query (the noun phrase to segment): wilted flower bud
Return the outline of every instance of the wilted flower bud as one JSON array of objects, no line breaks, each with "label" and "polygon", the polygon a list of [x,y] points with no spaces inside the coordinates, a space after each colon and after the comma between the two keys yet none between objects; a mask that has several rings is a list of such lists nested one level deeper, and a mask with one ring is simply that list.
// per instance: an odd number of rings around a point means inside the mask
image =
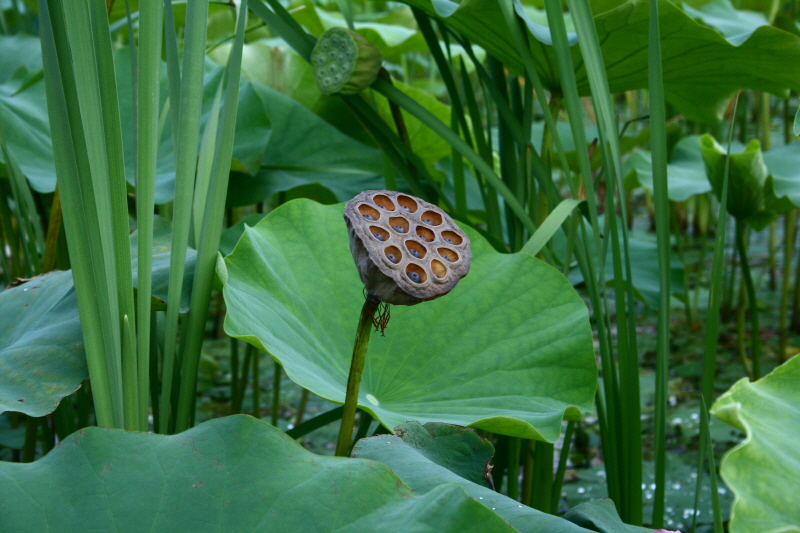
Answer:
[{"label": "wilted flower bud", "polygon": [[470,242],[465,233],[438,207],[413,196],[386,190],[374,190],[361,193],[346,204],[344,214],[350,237],[350,247],[361,279],[369,293],[385,303],[411,305],[447,294],[469,270],[471,257]]},{"label": "wilted flower bud", "polygon": [[382,59],[380,54],[373,44],[357,33],[348,29],[335,27],[324,32],[317,42],[312,52],[311,59],[312,69],[318,89],[324,94],[328,95],[336,93],[347,95],[355,94],[369,87],[376,79],[381,66]]}]

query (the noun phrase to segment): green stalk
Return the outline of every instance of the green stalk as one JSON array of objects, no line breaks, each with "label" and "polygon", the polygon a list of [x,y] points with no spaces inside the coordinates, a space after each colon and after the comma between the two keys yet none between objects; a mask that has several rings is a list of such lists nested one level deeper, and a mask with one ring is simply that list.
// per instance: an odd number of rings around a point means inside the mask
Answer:
[{"label": "green stalk", "polygon": [[232,405],[234,402],[238,395],[238,388],[239,382],[238,378],[239,374],[239,340],[233,337],[230,337],[230,353],[231,367],[230,371],[231,375],[231,394],[230,394]]},{"label": "green stalk", "polygon": [[794,253],[794,243],[796,234],[797,222],[797,209],[785,215],[784,243],[783,266],[782,270],[780,311],[779,324],[779,348],[778,352],[779,362],[782,363],[786,360],[786,351],[788,331],[788,311],[790,294],[791,268],[791,264]]},{"label": "green stalk", "polygon": [[89,372],[93,383],[93,394],[98,423],[105,427],[123,427],[120,372],[117,357],[121,349],[119,333],[119,309],[114,299],[116,295],[115,282],[111,277],[113,270],[107,262],[113,258],[108,216],[100,220],[97,204],[108,205],[96,198],[83,127],[84,118],[80,108],[72,55],[65,18],[64,7],[59,0],[39,0],[39,10],[45,81],[52,139],[62,204],[65,232],[69,246],[72,268]]},{"label": "green stalk", "polygon": [[177,130],[176,161],[175,195],[173,205],[172,233],[166,327],[162,384],[160,433],[168,432],[173,376],[175,364],[179,313],[185,267],[185,252],[188,242],[200,126],[207,17],[208,11],[208,0],[197,0],[187,4],[183,61],[181,76],[180,103],[177,122],[173,122],[172,127]]},{"label": "green stalk", "polygon": [[530,441],[533,446],[533,459],[534,463],[533,478],[533,486],[534,488],[531,500],[531,507],[546,513],[551,513],[551,504],[553,485],[553,469],[554,448],[553,444],[541,441]]},{"label": "green stalk", "polygon": [[271,424],[277,428],[279,418],[280,404],[281,383],[282,367],[277,361],[274,361],[273,380],[272,396],[271,415]]},{"label": "green stalk", "polygon": [[526,211],[516,198],[510,189],[506,186],[489,165],[446,125],[421,105],[394,87],[387,81],[379,79],[371,87],[423,123],[447,141],[457,150],[474,166],[500,194],[525,227],[533,234],[536,228],[528,217]]},{"label": "green stalk", "polygon": [[71,395],[63,399],[53,413],[53,420],[56,433],[60,442],[62,441],[68,436],[76,431],[75,416],[73,406],[73,400]]},{"label": "green stalk", "polygon": [[572,443],[572,439],[576,423],[573,421],[569,421],[565,433],[562,448],[559,457],[558,467],[554,479],[552,490],[552,494],[549,513],[554,514],[558,513],[558,505],[560,500],[562,487],[568,458]]},{"label": "green stalk", "polygon": [[55,269],[56,254],[62,222],[62,215],[59,189],[56,185],[50,211],[44,254],[42,262],[42,272],[45,273]]},{"label": "green stalk", "polygon": [[380,302],[374,295],[368,295],[362,307],[357,329],[346,390],[344,408],[336,450],[336,456],[344,457],[348,455],[350,449],[356,411],[358,403],[358,395],[361,377],[366,358],[366,354],[373,322],[373,318]]},{"label": "green stalk", "polygon": [[[139,388],[139,383],[137,367],[135,335],[132,329],[132,325],[127,315],[123,315],[122,340],[123,381],[125,428],[130,430],[139,429],[140,419],[138,410],[139,406],[139,400],[138,396]],[[144,376],[141,381],[147,382]]]},{"label": "green stalk", "polygon": [[755,288],[747,256],[747,228],[744,222],[736,219],[736,245],[741,261],[742,271],[747,294],[747,298],[749,306],[751,325],[751,350],[752,372],[751,378],[753,381],[757,380],[761,377],[760,364],[760,333],[758,305]]},{"label": "green stalk", "polygon": [[519,479],[520,469],[521,439],[517,437],[509,437],[508,458],[508,473],[507,494],[510,499],[517,501],[519,498]]},{"label": "green stalk", "polygon": [[242,366],[242,372],[241,376],[234,376],[238,381],[237,391],[238,391],[237,397],[234,398],[232,402],[232,413],[237,414],[241,412],[251,364],[251,360],[255,351],[255,347],[247,343]]},{"label": "green stalk", "polygon": [[28,416],[26,422],[25,437],[21,457],[21,463],[32,463],[35,457],[36,443],[38,432],[39,418]]},{"label": "green stalk", "polygon": [[670,233],[670,208],[668,196],[666,118],[658,7],[658,2],[650,2],[649,24],[649,76],[651,145],[659,275],[659,299],[656,359],[655,430],[655,488],[652,519],[650,525],[654,528],[662,528],[664,524],[666,478],[666,443],[669,359],[670,353],[670,259],[671,254]]},{"label": "green stalk", "polygon": [[309,393],[308,389],[303,389],[299,405],[297,409],[294,425],[296,427],[303,423],[303,420],[307,404]]},{"label": "green stalk", "polygon": [[225,89],[225,98],[221,113],[214,157],[200,234],[192,292],[186,342],[183,352],[180,393],[176,425],[178,432],[188,429],[193,415],[196,396],[197,377],[202,343],[207,318],[223,220],[233,146],[233,141],[238,104],[238,98],[245,24],[247,17],[247,0],[243,0],[237,8],[236,36],[226,70]]},{"label": "green stalk", "polygon": [[[726,230],[728,189],[729,185],[729,171],[730,157],[726,158],[716,232],[716,238],[710,283],[710,288],[703,363],[702,395],[705,405],[711,405],[713,401],[714,382],[715,376],[721,301],[722,297],[722,275],[724,263],[724,242]],[[728,140],[728,153],[730,153],[733,131],[733,126],[731,125]],[[736,108],[738,104],[738,97],[734,102],[734,109],[731,117],[735,117]]]},{"label": "green stalk", "polygon": [[160,0],[141,0],[139,6],[139,48],[137,72],[138,89],[137,96],[137,130],[136,201],[138,242],[137,246],[138,270],[137,316],[141,318],[137,322],[139,424],[140,430],[146,431],[148,427],[148,384],[150,372],[151,319],[153,216],[158,143],[160,137],[159,120],[159,71],[161,63],[163,16],[163,6]]},{"label": "green stalk", "polygon": [[260,358],[261,352],[258,350],[254,350],[252,360],[252,409],[254,417],[260,419],[261,415],[260,396],[261,391],[260,378]]}]

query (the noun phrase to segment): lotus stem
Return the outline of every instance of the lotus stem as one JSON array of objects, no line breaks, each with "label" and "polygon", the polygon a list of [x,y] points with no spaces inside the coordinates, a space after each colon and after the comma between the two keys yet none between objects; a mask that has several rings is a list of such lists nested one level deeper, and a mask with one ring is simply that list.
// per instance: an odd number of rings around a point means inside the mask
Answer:
[{"label": "lotus stem", "polygon": [[355,341],[346,392],[343,415],[336,450],[336,456],[346,457],[350,449],[351,441],[358,401],[358,395],[362,373],[365,362],[367,348],[373,323],[373,317],[380,303],[377,297],[368,294],[361,311]]},{"label": "lotus stem", "polygon": [[751,350],[752,370],[751,377],[753,381],[758,380],[761,374],[760,369],[760,330],[757,303],[755,288],[747,258],[746,245],[746,228],[745,223],[737,219],[736,224],[736,244],[740,256],[743,276],[747,292],[747,297],[749,306],[751,323]]}]

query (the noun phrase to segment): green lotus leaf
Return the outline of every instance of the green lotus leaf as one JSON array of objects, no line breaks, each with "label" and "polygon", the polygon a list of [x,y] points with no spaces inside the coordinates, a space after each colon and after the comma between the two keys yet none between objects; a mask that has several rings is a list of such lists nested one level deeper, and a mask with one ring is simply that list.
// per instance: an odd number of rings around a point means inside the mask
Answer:
[{"label": "green lotus leaf", "polygon": [[[652,529],[629,525],[623,523],[618,514],[615,506],[612,500],[606,498],[583,503],[572,508],[564,515],[564,518],[579,525],[600,533],[656,533]],[[662,529],[661,531],[667,533]]]},{"label": "green lotus leaf", "polygon": [[800,145],[792,143],[780,147],[774,148],[763,154],[764,160],[770,174],[767,180],[766,188],[767,202],[768,207],[780,213],[785,212],[794,207],[800,207],[800,167],[797,163],[800,159]]},{"label": "green lotus leaf", "polygon": [[746,439],[724,455],[721,465],[721,475],[736,497],[731,510],[730,531],[734,533],[800,533],[800,509],[795,488],[800,478],[800,449],[797,444],[800,439],[800,427],[797,422],[800,418],[800,356],[795,356],[763,378],[751,383],[745,378],[736,383],[716,401],[711,410],[713,415],[746,433]]},{"label": "green lotus leaf", "polygon": [[[270,197],[274,194],[304,185],[319,184],[329,189],[341,201],[349,199],[365,189],[380,188],[384,182],[382,175],[384,170],[380,152],[349,137],[291,98],[259,84],[251,82],[245,85],[258,101],[263,115],[268,118],[271,126],[270,134],[260,138],[264,148],[260,169],[255,174],[233,173],[229,184],[227,206],[252,205]],[[281,132],[273,136],[271,132]]]},{"label": "green lotus leaf", "polygon": [[[36,76],[35,72],[28,71],[21,66],[5,83],[0,84],[0,118],[9,151],[34,190],[40,193],[52,193],[55,189],[56,180],[44,83],[40,80],[27,87],[32,76]],[[0,173],[7,174],[4,159],[0,153]],[[9,53],[0,47],[0,56]],[[1,46],[5,41],[0,41]]]},{"label": "green lotus leaf", "polygon": [[[0,369],[0,411],[16,411],[32,416],[43,416],[53,411],[62,398],[74,392],[88,376],[79,317],[71,271],[49,273],[35,278],[22,285],[0,293]],[[169,224],[160,217],[155,217],[152,253],[152,282],[153,308],[165,310],[168,291],[171,235]],[[188,312],[196,255],[195,250],[187,250],[183,295],[180,312]],[[130,239],[134,287],[138,287],[137,232],[133,232]]]},{"label": "green lotus leaf", "polygon": [[[687,14],[720,32],[728,41],[737,46],[744,42],[760,27],[770,25],[769,21],[763,13],[741,10],[734,8],[730,0],[714,0],[697,9],[684,4],[683,9]],[[767,2],[758,2],[763,5]]]},{"label": "green lotus leaf", "polygon": [[40,533],[80,531],[158,532],[195,531],[262,532],[348,532],[379,531],[411,533],[514,532],[501,518],[472,499],[457,484],[447,484],[418,497],[386,466],[373,461],[318,456],[310,453],[281,431],[251,417],[239,415],[213,420],[173,437],[90,427],[73,434],[43,458],[31,464],[0,463],[0,521],[5,531]]},{"label": "green lotus leaf", "polygon": [[409,422],[395,428],[396,435],[382,435],[360,440],[353,449],[352,456],[381,462],[389,466],[415,493],[424,494],[437,489],[446,483],[457,483],[475,500],[494,511],[521,533],[586,533],[590,531],[561,518],[533,509],[489,488],[484,477],[485,467],[494,452],[493,445],[470,429],[441,423],[428,423],[423,426],[417,422]]},{"label": "green lotus leaf", "polygon": [[[668,195],[670,200],[677,202],[683,202],[696,195],[711,191],[711,187],[705,171],[702,155],[700,151],[699,137],[694,135],[682,138],[676,145],[673,151],[672,157],[667,167],[668,177]],[[641,186],[653,192],[652,167],[652,158],[650,152],[642,150],[635,150],[626,160],[623,168],[626,175],[626,189]]]},{"label": "green lotus leaf", "polygon": [[88,375],[71,271],[56,271],[35,278],[21,285],[0,292],[0,366],[3,370],[0,379],[0,411],[16,411],[32,416],[43,416],[53,411],[64,396],[73,393]]},{"label": "green lotus leaf", "polygon": [[[800,63],[800,37],[771,26],[758,27],[740,46],[734,45],[716,30],[699,23],[672,2],[661,0],[659,4],[665,99],[689,120],[711,123],[720,122],[727,101],[740,88],[745,87],[784,96],[787,90],[800,90],[800,69],[785,68]],[[633,0],[627,2],[593,2],[594,20],[605,64],[610,90],[616,92],[648,88],[648,37],[649,3]],[[407,4],[421,9],[431,16],[438,18],[501,61],[508,68],[519,75],[525,70],[521,59],[499,6],[494,0],[474,0],[458,2],[453,0],[403,0]],[[561,92],[553,50],[549,43],[549,29],[528,22],[529,40],[536,67],[547,88]],[[572,52],[580,95],[590,95],[590,90],[586,71],[578,46],[572,46]]]},{"label": "green lotus leaf", "polygon": [[[753,139],[745,148],[743,152],[730,154],[727,208],[729,215],[745,222],[756,230],[764,229],[778,214],[768,209],[765,194],[765,189],[768,173],[758,141]],[[700,137],[700,147],[709,181],[717,198],[721,198],[723,182],[728,156],[727,151],[710,135],[706,134]]]},{"label": "green lotus leaf", "polygon": [[[467,228],[473,252],[471,272],[445,297],[413,307],[393,306],[386,336],[371,335],[358,403],[390,429],[411,419],[422,422],[437,421],[476,427],[502,434],[553,441],[559,436],[562,417],[577,420],[592,408],[597,371],[586,307],[566,279],[552,267],[524,253],[508,255],[496,253],[478,233]],[[274,355],[294,382],[331,401],[343,402],[357,321],[365,297],[350,250],[342,205],[324,206],[305,200],[294,200],[275,210],[257,225],[246,230],[232,254],[217,264],[228,311],[225,322],[226,332]]]}]

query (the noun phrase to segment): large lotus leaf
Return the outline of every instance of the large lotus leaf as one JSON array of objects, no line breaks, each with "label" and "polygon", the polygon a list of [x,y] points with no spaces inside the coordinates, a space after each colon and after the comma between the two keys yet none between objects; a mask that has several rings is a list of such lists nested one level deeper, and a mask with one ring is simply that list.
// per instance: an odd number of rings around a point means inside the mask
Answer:
[{"label": "large lotus leaf", "polygon": [[[700,148],[699,136],[688,136],[681,139],[674,148],[671,160],[667,167],[668,177],[668,194],[670,201],[683,202],[696,195],[707,193],[712,189],[707,177]],[[650,151],[636,150],[628,157],[623,166],[625,174],[626,188],[641,186],[653,192],[652,167],[652,160]]]},{"label": "large lotus leaf", "polygon": [[716,401],[711,410],[716,417],[746,433],[744,441],[726,453],[721,464],[721,475],[736,496],[731,512],[730,533],[800,533],[800,507],[797,503],[797,488],[800,477],[800,448],[797,444],[800,438],[800,386],[800,356],[795,356],[759,381],[753,382],[743,379],[736,383]]},{"label": "large lotus leaf", "polygon": [[396,435],[382,435],[360,440],[353,449],[353,457],[376,460],[387,465],[416,493],[425,494],[437,489],[446,483],[457,483],[475,500],[494,511],[521,533],[587,533],[587,530],[559,517],[533,509],[489,488],[484,478],[484,470],[494,451],[490,443],[479,436],[471,429],[439,423],[428,423],[423,426],[417,422],[409,422],[395,428]]},{"label": "large lotus leaf", "polygon": [[[62,398],[74,392],[88,376],[79,317],[71,271],[44,274],[20,286],[0,292],[0,368],[5,369],[0,375],[0,411],[17,411],[33,416],[42,416],[53,411]],[[154,233],[152,263],[152,292],[156,308],[165,309],[168,289],[171,234],[169,225],[157,216],[154,221]],[[186,266],[181,312],[188,311],[192,278],[195,264],[196,252],[187,249]],[[134,287],[138,287],[137,232],[131,235],[131,247]]]},{"label": "large lotus leaf", "polygon": [[[579,419],[591,408],[596,385],[596,365],[586,307],[564,277],[554,269],[527,254],[499,255],[477,232],[467,229],[473,248],[472,270],[449,295],[413,307],[393,306],[386,336],[371,335],[358,403],[390,429],[407,421],[438,421],[481,428],[502,434],[553,441],[559,436],[562,418]],[[292,380],[328,400],[343,402],[356,327],[365,296],[350,251],[342,206],[323,206],[307,200],[294,200],[277,209],[253,228],[247,228],[233,253],[217,264],[228,310],[224,327],[228,334],[254,344],[279,360]]]},{"label": "large lotus leaf", "polygon": [[88,375],[71,271],[58,271],[43,275],[0,293],[0,366],[3,370],[0,379],[0,411],[17,411],[32,416],[42,416],[53,411],[64,396],[73,393]]},{"label": "large lotus leaf", "polygon": [[[771,26],[759,27],[740,47],[730,43],[716,30],[698,23],[671,2],[660,0],[659,4],[665,97],[686,119],[714,123],[720,121],[727,100],[739,89],[743,87],[784,95],[788,89],[800,91],[800,70],[785,67],[800,63],[800,38]],[[649,3],[632,0],[595,15],[594,20],[606,68],[610,91],[615,92],[647,88]],[[513,72],[523,73],[523,65],[510,33],[504,30],[506,23],[499,6],[494,0],[469,0],[458,3],[452,0],[403,0],[408,4],[422,9],[430,15],[437,17],[500,60]],[[531,48],[538,71],[549,88],[559,90],[559,84],[552,47],[546,44],[547,39],[538,33],[530,35]],[[578,46],[572,46],[579,92],[583,95],[590,95],[588,80]]]},{"label": "large lotus leaf", "polygon": [[198,531],[254,532],[347,532],[368,531],[444,533],[514,531],[501,518],[467,496],[457,484],[446,485],[418,497],[385,465],[367,460],[314,456],[285,434],[253,417],[239,415],[213,420],[173,437],[90,427],[72,435],[42,459],[31,464],[0,463],[0,522],[7,531],[40,533],[86,531],[151,532]]},{"label": "large lotus leaf", "polygon": [[743,221],[757,230],[763,229],[780,213],[777,209],[780,205],[768,201],[766,190],[768,174],[759,142],[753,139],[742,152],[729,154],[710,135],[706,134],[700,138],[700,148],[706,168],[707,175],[716,196],[721,197],[724,176],[726,169],[726,160],[730,159],[727,210],[735,218]]}]

